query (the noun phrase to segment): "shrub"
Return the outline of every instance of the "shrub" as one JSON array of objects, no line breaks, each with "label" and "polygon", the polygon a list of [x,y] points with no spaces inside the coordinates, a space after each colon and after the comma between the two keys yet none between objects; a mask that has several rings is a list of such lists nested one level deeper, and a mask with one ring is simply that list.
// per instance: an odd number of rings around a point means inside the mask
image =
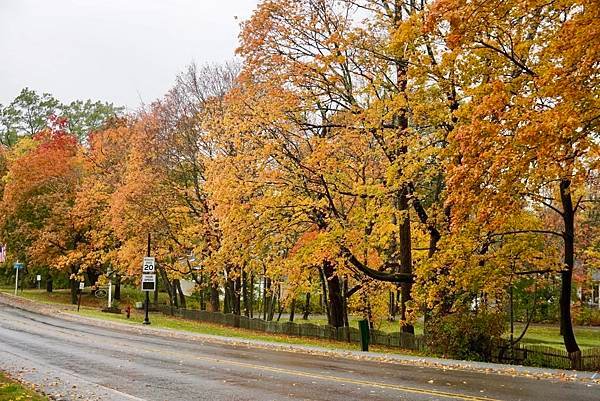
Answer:
[{"label": "shrub", "polygon": [[503,315],[480,312],[476,314],[470,312],[463,314],[455,314],[433,319],[428,327],[426,340],[430,350],[435,353],[454,358],[471,360],[486,361],[491,360],[492,355],[498,344],[505,329],[505,320]]},{"label": "shrub", "polygon": [[573,321],[575,325],[600,326],[600,310],[596,308],[592,308],[587,306],[584,306],[580,308],[574,308],[573,313]]}]

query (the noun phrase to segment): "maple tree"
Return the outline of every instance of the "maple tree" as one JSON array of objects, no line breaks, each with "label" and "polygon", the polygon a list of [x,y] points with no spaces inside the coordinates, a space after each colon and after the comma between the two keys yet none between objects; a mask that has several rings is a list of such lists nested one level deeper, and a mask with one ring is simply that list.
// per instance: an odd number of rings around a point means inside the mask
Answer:
[{"label": "maple tree", "polygon": [[[80,162],[77,156],[77,139],[60,129],[46,129],[30,139],[20,141],[8,157],[8,169],[2,202],[2,223],[5,239],[17,257],[45,266],[68,271],[71,275],[73,285],[75,289],[75,275],[81,274],[81,259],[84,257],[79,248],[83,240],[83,234],[76,226],[76,219],[72,212],[77,189],[82,176]],[[57,121],[59,127],[63,124]]]},{"label": "maple tree", "polygon": [[[436,6],[440,17],[450,24],[448,36],[458,56],[471,66],[464,76],[468,83],[463,87],[471,100],[459,111],[465,122],[453,135],[458,157],[451,170],[450,185],[461,188],[452,192],[450,202],[453,206],[455,225],[461,225],[467,219],[471,218],[491,229],[496,229],[511,217],[529,209],[541,217],[531,226],[504,231],[506,235],[537,234],[547,236],[548,245],[556,241],[562,253],[562,263],[557,263],[562,280],[561,299],[561,328],[567,352],[579,351],[570,321],[572,278],[577,253],[575,247],[577,216],[588,198],[585,187],[597,176],[599,148],[598,119],[598,62],[600,30],[592,22],[599,17],[597,5],[586,1],[567,1],[557,5],[538,1],[469,3],[457,1],[440,1]],[[551,218],[548,213],[554,213],[558,219]]]},{"label": "maple tree", "polygon": [[[296,199],[296,212],[309,219],[323,237],[329,237],[330,254],[325,259],[341,259],[335,270],[329,267],[328,282],[335,282],[344,264],[356,274],[363,274],[378,280],[402,282],[402,317],[405,331],[413,331],[406,321],[406,302],[410,299],[413,261],[411,220],[416,216],[423,225],[420,229],[430,233],[433,239],[430,248],[433,253],[440,234],[422,203],[421,194],[416,193],[416,183],[429,185],[435,177],[427,177],[427,169],[436,163],[435,146],[442,124],[450,116],[440,113],[427,123],[432,129],[427,131],[417,129],[429,112],[422,101],[447,103],[446,97],[424,91],[414,94],[412,84],[422,80],[423,71],[409,68],[408,60],[423,58],[423,53],[416,43],[423,38],[408,29],[408,21],[417,11],[411,8],[407,14],[399,2],[321,2],[303,1],[290,4],[278,0],[262,3],[251,20],[246,23],[239,52],[244,58],[247,66],[241,80],[248,84],[238,96],[257,97],[258,102],[237,113],[248,119],[251,113],[255,127],[248,127],[250,140],[261,140],[258,145],[268,149],[264,159],[271,158],[285,170],[289,200]],[[410,34],[410,51],[401,50],[393,44]],[[357,255],[364,252],[373,256],[376,268]],[[409,100],[416,100],[421,107],[416,117]]]}]

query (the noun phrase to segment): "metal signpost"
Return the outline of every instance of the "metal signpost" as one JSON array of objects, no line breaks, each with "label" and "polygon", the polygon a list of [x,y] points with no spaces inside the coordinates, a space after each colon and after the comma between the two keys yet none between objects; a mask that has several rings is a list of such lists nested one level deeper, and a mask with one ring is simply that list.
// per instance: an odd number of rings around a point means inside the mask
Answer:
[{"label": "metal signpost", "polygon": [[39,275],[36,275],[37,288],[40,289],[41,281],[41,275],[37,274]]},{"label": "metal signpost", "polygon": [[80,308],[82,293],[83,289],[85,288],[85,284],[84,282],[80,282],[79,285],[78,294],[79,292],[78,302],[78,306],[77,310],[79,313]]},{"label": "metal signpost", "polygon": [[110,267],[109,267],[107,271],[107,275],[109,280],[108,285],[108,293],[107,308],[110,310],[112,307],[112,271]]},{"label": "metal signpost", "polygon": [[147,255],[143,260],[142,273],[142,289],[145,293],[145,318],[143,324],[150,325],[149,314],[149,292],[155,291],[156,287],[155,261],[155,257],[150,257],[150,246],[151,236],[148,232]]},{"label": "metal signpost", "polygon": [[24,268],[24,264],[17,261],[18,262],[14,263],[14,268],[16,271],[15,286],[15,290],[14,294],[16,297],[18,290],[19,271],[20,270]]}]

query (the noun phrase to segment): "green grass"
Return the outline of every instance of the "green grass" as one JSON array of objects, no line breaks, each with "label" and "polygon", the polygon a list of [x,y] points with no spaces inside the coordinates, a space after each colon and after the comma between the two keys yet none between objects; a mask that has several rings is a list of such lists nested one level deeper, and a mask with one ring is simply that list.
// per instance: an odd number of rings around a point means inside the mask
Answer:
[{"label": "green grass", "polygon": [[8,378],[0,372],[0,401],[27,401],[39,401],[48,400],[47,398],[37,394],[34,391],[27,389],[20,384]]},{"label": "green grass", "polygon": [[[400,324],[398,320],[395,321],[381,320],[374,323],[374,328],[381,331],[389,333],[401,331]],[[327,325],[327,318],[309,318],[308,320],[304,320],[300,317],[295,319],[294,322],[299,324],[304,323],[311,323],[321,325]],[[350,327],[358,328],[358,322],[363,318],[360,316],[349,316],[349,323]],[[422,334],[423,332],[422,322],[418,321],[415,325],[415,334]]]},{"label": "green grass", "polygon": [[[57,289],[50,293],[46,292],[45,289],[27,289],[19,292],[18,295],[28,299],[43,303],[56,304],[71,304],[71,295],[69,289]],[[135,302],[142,301],[144,296],[139,290],[128,287],[122,287],[121,292],[121,300],[117,303],[123,307],[129,305],[134,306]],[[81,301],[81,307],[101,308],[107,306],[107,298],[98,298],[92,295],[88,287],[82,292]],[[163,293],[159,293],[159,302],[163,303],[167,302],[167,294]],[[0,292],[14,294],[14,289],[0,288]]]},{"label": "green grass", "polygon": [[[560,334],[560,329],[558,325],[546,325],[536,324],[529,327],[523,341],[524,343],[548,346],[563,350],[564,346],[563,340]],[[579,345],[582,349],[587,348],[600,347],[600,327],[593,327],[575,326],[574,331]],[[515,324],[515,337],[521,334],[524,324]]]},{"label": "green grass", "polygon": [[[159,328],[172,329],[194,333],[221,336],[235,338],[267,341],[285,344],[316,346],[332,349],[359,350],[359,345],[345,342],[289,336],[277,334],[266,334],[262,332],[245,329],[230,327],[212,323],[192,321],[164,315],[159,313],[150,313],[151,326]],[[79,314],[90,317],[126,323],[133,325],[141,325],[144,317],[143,313],[139,311],[132,311],[131,319],[127,319],[125,315],[109,314],[85,308],[85,310],[80,310]],[[401,350],[378,346],[371,345],[369,349],[375,352],[380,352],[410,354],[417,354],[406,350]]]}]

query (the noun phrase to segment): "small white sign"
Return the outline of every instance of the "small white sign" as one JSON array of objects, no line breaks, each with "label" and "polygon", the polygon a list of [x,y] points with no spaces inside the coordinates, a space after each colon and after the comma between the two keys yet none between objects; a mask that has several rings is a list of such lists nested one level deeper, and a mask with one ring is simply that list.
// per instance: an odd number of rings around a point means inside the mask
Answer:
[{"label": "small white sign", "polygon": [[41,280],[41,275],[36,275],[36,281],[40,282]]},{"label": "small white sign", "polygon": [[154,274],[155,272],[155,258],[153,257],[144,257],[143,264],[143,273],[146,274]]},{"label": "small white sign", "polygon": [[143,274],[142,277],[142,291],[155,291],[156,287],[156,275],[154,274]]},{"label": "small white sign", "polygon": [[85,288],[85,284],[84,282],[80,282],[79,285],[79,289],[82,290]]}]

